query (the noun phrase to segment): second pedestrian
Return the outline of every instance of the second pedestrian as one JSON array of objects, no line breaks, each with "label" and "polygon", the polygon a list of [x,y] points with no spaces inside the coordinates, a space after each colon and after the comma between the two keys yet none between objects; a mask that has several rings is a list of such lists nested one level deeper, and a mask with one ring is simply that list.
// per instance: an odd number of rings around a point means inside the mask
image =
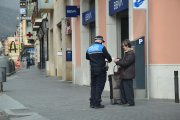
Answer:
[{"label": "second pedestrian", "polygon": [[125,104],[129,106],[133,106],[135,105],[134,98],[133,81],[133,80],[135,77],[135,55],[133,49],[131,48],[131,44],[129,40],[127,39],[122,42],[122,47],[124,51],[124,53],[123,57],[119,59],[119,58],[114,60],[115,63],[121,67],[120,73],[122,81],[121,79],[121,83],[120,86],[121,96],[121,104]]}]

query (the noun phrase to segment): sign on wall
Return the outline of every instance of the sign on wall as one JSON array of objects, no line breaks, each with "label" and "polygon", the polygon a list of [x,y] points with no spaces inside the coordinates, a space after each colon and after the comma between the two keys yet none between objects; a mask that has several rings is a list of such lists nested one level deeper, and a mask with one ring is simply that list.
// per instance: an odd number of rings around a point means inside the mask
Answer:
[{"label": "sign on wall", "polygon": [[13,51],[16,53],[17,50],[22,49],[21,43],[18,41],[9,41],[7,42],[7,46],[8,48],[10,53]]},{"label": "sign on wall", "polygon": [[117,13],[128,9],[128,4],[129,6],[128,2],[129,4],[129,0],[110,0],[109,3],[109,15],[111,16],[116,14]]},{"label": "sign on wall", "polygon": [[77,17],[79,15],[80,9],[76,6],[66,6],[66,17]]},{"label": "sign on wall", "polygon": [[147,9],[147,4],[148,0],[133,0],[133,8],[136,9]]},{"label": "sign on wall", "polygon": [[91,9],[90,10],[83,13],[82,12],[82,17],[83,21],[82,19],[83,25],[85,25],[91,23],[95,21],[95,8]]},{"label": "sign on wall", "polygon": [[139,46],[140,45],[144,45],[144,38],[139,38],[138,41]]},{"label": "sign on wall", "polygon": [[26,8],[20,8],[20,13],[21,15],[26,14]]}]

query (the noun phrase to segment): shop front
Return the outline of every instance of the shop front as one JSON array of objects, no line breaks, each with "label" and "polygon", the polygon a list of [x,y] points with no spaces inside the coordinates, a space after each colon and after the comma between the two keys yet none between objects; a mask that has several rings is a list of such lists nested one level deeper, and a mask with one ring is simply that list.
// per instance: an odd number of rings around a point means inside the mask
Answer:
[{"label": "shop front", "polygon": [[117,46],[116,52],[117,54],[116,56],[121,58],[123,54],[123,52],[121,46],[121,42],[125,39],[130,39],[128,40],[132,41],[132,46],[135,51],[136,59],[136,77],[134,81],[135,95],[139,98],[145,98],[146,94],[145,75],[145,59],[144,48],[144,44],[139,44],[139,40],[143,40],[144,41],[145,37],[144,39],[143,35],[139,38],[133,39],[132,28],[133,30],[132,24],[133,26],[132,16],[132,12],[133,10],[131,6],[132,5],[132,1],[126,0],[110,0],[109,3],[109,16],[111,20],[113,26],[110,26],[117,31],[113,34]]}]

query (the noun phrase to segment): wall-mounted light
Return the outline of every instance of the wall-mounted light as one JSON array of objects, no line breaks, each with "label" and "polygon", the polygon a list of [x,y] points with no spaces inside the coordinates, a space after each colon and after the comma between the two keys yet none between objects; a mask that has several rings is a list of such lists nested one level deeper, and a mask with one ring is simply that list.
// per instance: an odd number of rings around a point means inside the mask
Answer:
[{"label": "wall-mounted light", "polygon": [[45,3],[48,3],[49,0],[44,0]]}]

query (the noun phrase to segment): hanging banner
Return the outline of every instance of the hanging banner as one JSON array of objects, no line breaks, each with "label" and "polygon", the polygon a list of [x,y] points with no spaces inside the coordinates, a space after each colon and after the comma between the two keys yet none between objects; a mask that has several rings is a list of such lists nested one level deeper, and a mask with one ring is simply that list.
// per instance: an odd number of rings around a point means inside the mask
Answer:
[{"label": "hanging banner", "polygon": [[133,8],[136,9],[147,9],[147,4],[148,0],[133,0]]},{"label": "hanging banner", "polygon": [[82,19],[83,25],[86,25],[95,21],[95,8],[94,8],[90,9],[90,10],[83,13],[82,14]]}]

